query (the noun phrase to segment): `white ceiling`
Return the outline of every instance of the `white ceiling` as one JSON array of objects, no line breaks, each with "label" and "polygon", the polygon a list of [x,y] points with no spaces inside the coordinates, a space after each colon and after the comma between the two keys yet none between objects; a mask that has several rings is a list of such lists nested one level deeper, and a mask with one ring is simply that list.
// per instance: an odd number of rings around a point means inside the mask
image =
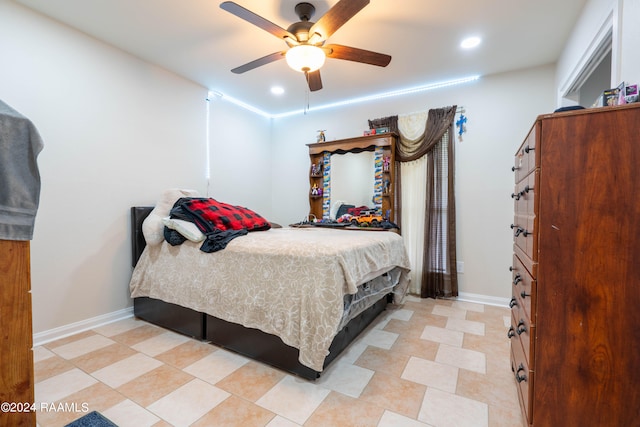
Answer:
[{"label": "white ceiling", "polygon": [[[372,0],[369,4],[329,38],[328,43],[336,43],[389,54],[393,59],[386,68],[328,58],[321,71],[324,89],[308,94],[311,106],[342,101],[351,98],[404,89],[474,75],[485,75],[552,63],[557,60],[586,0]],[[14,0],[92,36],[213,90],[235,98],[271,114],[277,114],[303,108],[307,94],[304,76],[290,69],[284,61],[278,61],[239,75],[231,73],[231,69],[255,59],[286,48],[285,43],[272,35],[219,8],[220,0]],[[235,0],[238,4],[285,28],[298,19],[293,10],[299,0]],[[464,51],[458,47],[461,40],[470,35],[482,36],[483,43],[473,51]],[[338,0],[306,0],[316,6],[315,21],[335,4]],[[269,92],[272,85],[281,85],[285,90],[284,95],[274,96]]]}]

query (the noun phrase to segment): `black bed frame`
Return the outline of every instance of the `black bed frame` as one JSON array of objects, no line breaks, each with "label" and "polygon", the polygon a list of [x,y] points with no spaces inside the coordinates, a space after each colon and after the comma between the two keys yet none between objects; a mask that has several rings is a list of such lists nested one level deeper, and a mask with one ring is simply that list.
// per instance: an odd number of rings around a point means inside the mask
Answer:
[{"label": "black bed frame", "polygon": [[[147,297],[134,298],[134,316],[162,327],[205,341],[265,363],[310,380],[318,379],[321,373],[301,364],[298,360],[298,350],[285,344],[279,337],[258,330],[222,320],[178,305]],[[372,306],[353,319],[334,337],[324,364],[324,369],[382,312],[391,300],[391,294],[383,297]],[[131,207],[132,229],[132,266],[135,266],[146,244],[142,231],[142,223],[154,207]]]}]

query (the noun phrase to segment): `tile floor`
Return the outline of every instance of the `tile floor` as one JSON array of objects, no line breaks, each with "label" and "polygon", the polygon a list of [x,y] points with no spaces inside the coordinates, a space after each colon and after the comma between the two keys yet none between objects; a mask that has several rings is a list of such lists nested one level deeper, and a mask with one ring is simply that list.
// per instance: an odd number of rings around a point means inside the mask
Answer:
[{"label": "tile floor", "polygon": [[386,310],[331,366],[318,381],[310,382],[211,345],[180,335],[133,318],[126,319],[34,348],[36,405],[45,402],[63,410],[37,412],[39,427],[62,426],[89,411],[97,410],[120,427],[209,426],[263,426],[272,427],[319,426],[438,427],[461,426],[522,426],[515,382],[510,368],[507,332],[510,313],[507,308],[462,302],[408,297],[404,305]]}]

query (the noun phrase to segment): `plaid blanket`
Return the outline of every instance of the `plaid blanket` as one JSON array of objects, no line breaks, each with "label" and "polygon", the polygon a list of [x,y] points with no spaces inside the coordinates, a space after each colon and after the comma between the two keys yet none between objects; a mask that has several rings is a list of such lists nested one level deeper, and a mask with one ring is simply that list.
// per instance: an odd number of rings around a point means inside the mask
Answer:
[{"label": "plaid blanket", "polygon": [[211,198],[181,198],[175,203],[170,216],[193,222],[205,234],[219,231],[238,230],[256,231],[261,230],[267,230],[271,228],[270,223],[257,213],[247,208],[240,206],[235,206],[225,203],[217,201]]}]

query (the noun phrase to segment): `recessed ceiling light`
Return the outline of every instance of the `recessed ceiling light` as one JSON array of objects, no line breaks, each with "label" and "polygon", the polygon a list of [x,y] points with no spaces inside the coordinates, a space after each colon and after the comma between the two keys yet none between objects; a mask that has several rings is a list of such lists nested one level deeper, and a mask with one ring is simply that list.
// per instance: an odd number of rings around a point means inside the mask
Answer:
[{"label": "recessed ceiling light", "polygon": [[272,94],[277,95],[282,95],[284,92],[284,88],[280,86],[274,86],[270,88]]},{"label": "recessed ceiling light", "polygon": [[463,40],[460,45],[463,49],[469,49],[477,47],[481,42],[481,38],[473,36],[475,37],[469,37]]}]

